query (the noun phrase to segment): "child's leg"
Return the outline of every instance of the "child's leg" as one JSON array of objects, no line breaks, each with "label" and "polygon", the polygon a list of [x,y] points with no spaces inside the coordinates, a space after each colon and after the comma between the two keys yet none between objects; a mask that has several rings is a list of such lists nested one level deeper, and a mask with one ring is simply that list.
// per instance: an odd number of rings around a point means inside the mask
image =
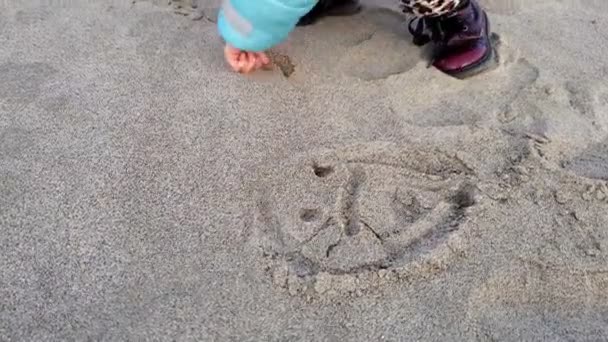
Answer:
[{"label": "child's leg", "polygon": [[[431,39],[437,44],[438,48],[432,64],[445,73],[459,77],[466,77],[484,70],[489,63],[493,54],[489,34],[489,22],[486,14],[476,0],[400,0],[404,11],[413,15],[420,19],[418,27],[414,30],[410,28],[416,42],[423,43]],[[430,31],[430,34],[425,34],[425,31]]]},{"label": "child's leg", "polygon": [[316,6],[298,22],[298,26],[304,26],[313,24],[322,17],[327,16],[347,16],[356,14],[360,12],[361,6],[358,0],[319,0]]}]

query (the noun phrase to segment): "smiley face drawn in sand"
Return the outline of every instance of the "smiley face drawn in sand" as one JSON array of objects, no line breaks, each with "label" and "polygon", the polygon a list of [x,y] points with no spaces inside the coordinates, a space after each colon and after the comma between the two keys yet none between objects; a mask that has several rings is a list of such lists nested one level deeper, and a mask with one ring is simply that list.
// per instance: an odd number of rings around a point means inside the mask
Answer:
[{"label": "smiley face drawn in sand", "polygon": [[272,274],[275,284],[287,288],[292,293],[354,292],[372,287],[383,277],[395,277],[409,273],[414,266],[419,267],[427,261],[454,257],[453,248],[447,244],[458,234],[460,224],[466,219],[466,210],[475,204],[473,173],[459,161],[438,151],[400,147],[389,143],[354,146],[293,159],[287,162],[277,176],[265,183],[258,196],[256,223],[256,241],[272,264]]}]

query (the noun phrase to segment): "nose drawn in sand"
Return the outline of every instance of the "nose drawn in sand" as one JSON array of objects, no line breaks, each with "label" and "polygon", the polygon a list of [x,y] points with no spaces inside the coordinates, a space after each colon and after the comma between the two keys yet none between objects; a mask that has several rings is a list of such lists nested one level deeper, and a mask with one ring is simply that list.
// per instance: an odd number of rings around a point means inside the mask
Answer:
[{"label": "nose drawn in sand", "polygon": [[466,209],[475,203],[473,172],[456,159],[436,151],[420,149],[407,149],[387,144],[356,145],[355,146],[296,159],[290,162],[281,175],[268,183],[258,202],[258,241],[268,257],[277,262],[276,268],[287,278],[292,278],[289,287],[296,283],[301,288],[314,287],[319,277],[367,277],[372,273],[403,270],[410,264],[419,262],[445,252],[447,243],[466,218]]}]

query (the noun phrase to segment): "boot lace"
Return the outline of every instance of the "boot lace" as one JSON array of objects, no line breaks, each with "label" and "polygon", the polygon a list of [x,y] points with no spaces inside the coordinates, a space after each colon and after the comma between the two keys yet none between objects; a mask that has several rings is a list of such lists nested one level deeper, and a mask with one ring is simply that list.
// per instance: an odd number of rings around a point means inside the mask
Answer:
[{"label": "boot lace", "polygon": [[421,17],[412,19],[408,24],[408,29],[413,38],[413,43],[418,46],[422,46],[432,41],[438,46],[428,64],[429,68],[437,58],[442,55],[447,48],[448,43],[453,39],[468,31],[468,27],[459,16],[446,16],[434,17],[431,16],[427,17]]},{"label": "boot lace", "polygon": [[446,43],[453,38],[469,30],[460,16],[448,16],[446,17],[423,17],[411,19],[408,25],[408,29],[414,39],[414,44],[421,46],[426,44],[432,41],[436,43]]}]

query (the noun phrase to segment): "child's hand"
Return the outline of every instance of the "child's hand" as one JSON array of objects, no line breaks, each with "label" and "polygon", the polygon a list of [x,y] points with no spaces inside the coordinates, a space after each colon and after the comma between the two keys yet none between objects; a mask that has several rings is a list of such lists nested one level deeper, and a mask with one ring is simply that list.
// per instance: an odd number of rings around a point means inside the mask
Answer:
[{"label": "child's hand", "polygon": [[257,70],[270,64],[270,60],[267,54],[263,52],[254,52],[244,51],[227,44],[224,51],[226,61],[227,61],[234,71],[241,73],[249,73]]}]

